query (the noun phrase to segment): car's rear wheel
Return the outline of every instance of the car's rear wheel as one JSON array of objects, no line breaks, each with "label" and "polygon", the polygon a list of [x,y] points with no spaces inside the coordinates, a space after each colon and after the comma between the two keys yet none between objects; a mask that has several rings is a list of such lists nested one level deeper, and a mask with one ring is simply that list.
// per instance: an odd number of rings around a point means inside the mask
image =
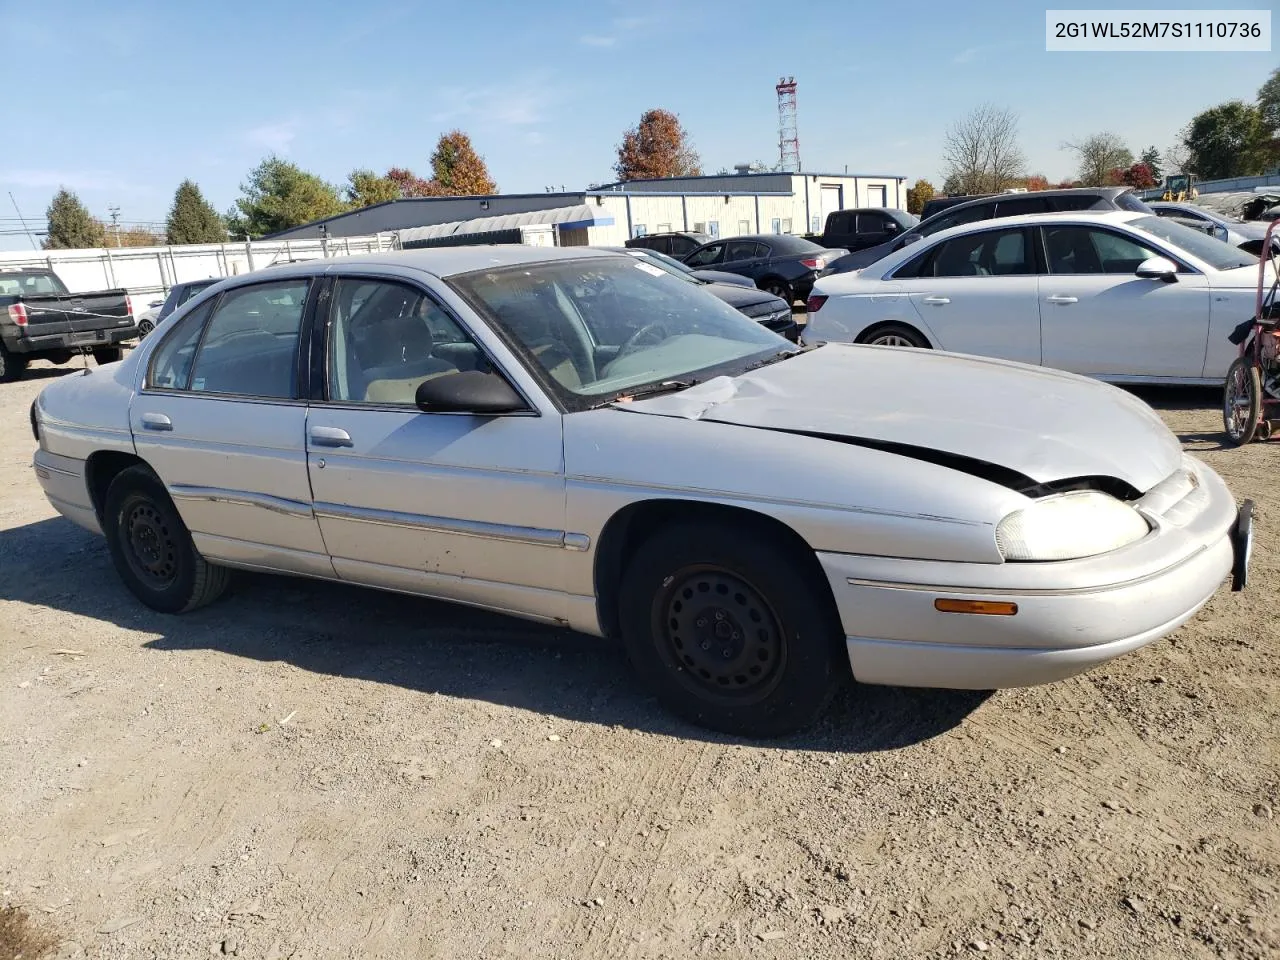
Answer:
[{"label": "car's rear wheel", "polygon": [[727,733],[758,737],[782,736],[808,726],[822,710],[841,679],[850,676],[843,655],[842,633],[830,599],[805,573],[809,565],[797,549],[777,539],[717,523],[671,526],[658,530],[636,550],[624,574],[619,605],[623,638],[635,668],[669,708],[694,723]]},{"label": "car's rear wheel", "polygon": [[783,299],[790,307],[794,300],[794,292],[791,286],[786,281],[776,278],[772,278],[763,282],[762,289],[766,292]]},{"label": "car's rear wheel", "polygon": [[928,348],[929,344],[919,332],[907,326],[898,324],[886,324],[871,329],[858,338],[858,343],[872,345],[917,348]]},{"label": "car's rear wheel", "polygon": [[229,581],[229,570],[207,562],[196,550],[189,533],[160,480],[147,466],[135,466],[123,470],[112,482],[108,490],[103,511],[103,527],[117,572],[136,597],[152,609],[167,613],[186,612],[211,602],[223,593]]},{"label": "car's rear wheel", "polygon": [[92,353],[96,363],[101,366],[107,364],[117,362],[123,357],[123,351],[121,347],[115,346],[101,347],[93,349]]},{"label": "car's rear wheel", "polygon": [[0,342],[0,382],[12,382],[20,379],[28,364],[28,358],[23,355],[12,353],[5,348],[2,342]]},{"label": "car's rear wheel", "polygon": [[1224,383],[1223,416],[1225,432],[1232,443],[1241,446],[1248,444],[1254,439],[1261,417],[1262,396],[1261,385],[1258,369],[1248,357],[1239,357],[1231,364]]}]

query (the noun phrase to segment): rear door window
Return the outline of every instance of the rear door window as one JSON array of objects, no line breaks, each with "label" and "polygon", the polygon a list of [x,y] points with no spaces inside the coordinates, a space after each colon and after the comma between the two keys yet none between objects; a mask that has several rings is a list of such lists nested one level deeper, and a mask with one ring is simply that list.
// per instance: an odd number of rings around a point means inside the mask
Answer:
[{"label": "rear door window", "polygon": [[307,280],[290,280],[259,284],[227,292],[220,300],[199,347],[191,375],[191,391],[289,400],[295,395],[299,331],[308,290]]},{"label": "rear door window", "polygon": [[727,245],[727,250],[724,258],[725,262],[736,262],[754,259],[761,255],[761,244],[753,241],[730,241]]},{"label": "rear door window", "polygon": [[941,243],[909,266],[915,272],[905,273],[900,270],[897,277],[985,277],[1029,274],[1033,271],[1025,229],[1018,228],[966,234]]},{"label": "rear door window", "polygon": [[694,268],[703,267],[720,261],[725,251],[725,243],[715,243],[702,248],[691,254],[686,261],[687,265]]},{"label": "rear door window", "polygon": [[996,205],[995,216],[999,218],[1047,212],[1049,208],[1046,199],[1037,197],[1019,197],[1014,199],[1001,201]]}]

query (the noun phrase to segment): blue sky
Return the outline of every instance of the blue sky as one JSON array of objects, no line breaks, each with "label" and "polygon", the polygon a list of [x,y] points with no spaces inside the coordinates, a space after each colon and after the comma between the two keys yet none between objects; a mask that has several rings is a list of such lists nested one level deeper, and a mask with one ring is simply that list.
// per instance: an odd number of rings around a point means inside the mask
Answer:
[{"label": "blue sky", "polygon": [[[124,221],[162,221],[180,179],[192,177],[220,211],[229,208],[247,171],[272,150],[337,183],[354,167],[407,166],[424,173],[437,136],[454,125],[469,132],[503,191],[518,192],[607,181],[620,135],[650,106],[675,110],[689,130],[707,173],[739,162],[776,160],[777,116],[773,85],[783,73],[797,77],[801,157],[807,170],[891,173],[939,180],[941,141],[948,125],[985,100],[1016,110],[1031,171],[1057,179],[1073,171],[1061,141],[1108,129],[1121,134],[1135,151],[1151,143],[1163,150],[1193,113],[1228,98],[1251,98],[1280,57],[1271,53],[1046,53],[1043,5],[1000,0],[893,3],[817,0],[804,3],[641,0],[476,0],[472,2],[225,0],[221,3],[0,1],[6,52],[0,64],[6,119],[0,162],[0,231],[14,227],[10,190],[28,219],[39,220],[58,185],[70,187],[101,217],[116,204]],[[0,249],[21,246],[19,237],[1,236]],[[1198,1],[1196,8],[1248,6]]]}]

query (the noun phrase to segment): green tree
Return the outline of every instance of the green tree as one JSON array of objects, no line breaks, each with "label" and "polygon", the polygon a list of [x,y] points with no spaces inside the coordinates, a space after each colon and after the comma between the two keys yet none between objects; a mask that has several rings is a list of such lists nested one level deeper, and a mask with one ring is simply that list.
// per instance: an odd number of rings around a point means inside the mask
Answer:
[{"label": "green tree", "polygon": [[1192,119],[1184,136],[1184,142],[1189,154],[1188,167],[1201,181],[1259,174],[1266,167],[1269,139],[1262,112],[1258,107],[1239,100],[1232,100],[1203,111]]},{"label": "green tree", "polygon": [[388,176],[378,176],[370,169],[356,169],[350,173],[344,191],[344,198],[355,209],[402,198],[400,184]]},{"label": "green tree", "polygon": [[336,187],[316,175],[300,169],[297,165],[272,155],[251,171],[247,181],[241,185],[241,195],[229,217],[229,226],[238,236],[255,238],[307,223],[343,212],[346,208]]},{"label": "green tree", "polygon": [[1257,106],[1261,113],[1263,122],[1273,137],[1280,136],[1280,67],[1274,69],[1267,80],[1258,91],[1257,98]]},{"label": "green tree", "polygon": [[498,192],[498,187],[490,175],[483,158],[477,154],[468,135],[460,130],[454,130],[440,136],[431,160],[435,180],[447,195],[462,196],[477,196],[492,195]]},{"label": "green tree", "polygon": [[918,215],[922,212],[924,204],[935,197],[935,189],[930,181],[923,179],[918,179],[913,186],[907,189],[907,212]]},{"label": "green tree", "polygon": [[1155,146],[1150,146],[1141,153],[1139,160],[1148,167],[1154,180],[1158,183],[1163,182],[1163,158]]},{"label": "green tree", "polygon": [[166,222],[165,242],[172,245],[225,242],[227,238],[226,224],[216,211],[205,199],[196,184],[190,180],[184,180],[176,190],[173,203]]},{"label": "green tree", "polygon": [[48,234],[43,246],[47,249],[71,249],[100,247],[105,245],[105,230],[103,224],[91,216],[76,194],[61,187],[47,209]]},{"label": "green tree", "polygon": [[1063,147],[1078,153],[1078,177],[1084,186],[1114,185],[1113,172],[1118,169],[1125,170],[1134,163],[1133,155],[1118,135],[1108,132],[1102,132],[1090,136],[1081,141],[1064,143]]},{"label": "green tree", "polygon": [[687,132],[680,123],[677,115],[663,109],[651,109],[643,113],[637,126],[624,132],[623,141],[618,147],[614,172],[621,181],[701,175],[700,161]]}]

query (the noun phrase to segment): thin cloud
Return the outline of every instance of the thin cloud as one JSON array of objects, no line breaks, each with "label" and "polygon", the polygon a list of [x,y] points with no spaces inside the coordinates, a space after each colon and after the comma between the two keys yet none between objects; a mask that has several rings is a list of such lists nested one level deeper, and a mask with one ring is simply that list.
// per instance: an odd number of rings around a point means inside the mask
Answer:
[{"label": "thin cloud", "polygon": [[18,169],[14,170],[0,170],[0,182],[33,189],[52,189],[65,188],[76,191],[113,190],[133,191],[135,187],[117,176],[99,171],[68,170],[62,169]]},{"label": "thin cloud", "polygon": [[964,49],[951,59],[951,63],[959,65],[968,64],[1000,51],[1004,51],[1017,46],[1017,43],[1005,43],[1001,44],[971,46]]},{"label": "thin cloud", "polygon": [[477,126],[532,126],[544,121],[549,107],[556,98],[554,90],[534,78],[525,82],[492,85],[471,89],[456,87],[442,89],[434,99],[435,102],[448,104],[447,108],[432,114],[430,120],[442,124],[466,120],[475,122]]},{"label": "thin cloud", "polygon": [[297,134],[297,122],[291,120],[284,122],[267,123],[255,127],[246,132],[245,139],[250,143],[276,153],[282,154],[287,153]]},{"label": "thin cloud", "polygon": [[595,47],[611,47],[616,44],[617,38],[612,36],[596,35],[585,35],[580,38],[580,42],[585,45]]}]

